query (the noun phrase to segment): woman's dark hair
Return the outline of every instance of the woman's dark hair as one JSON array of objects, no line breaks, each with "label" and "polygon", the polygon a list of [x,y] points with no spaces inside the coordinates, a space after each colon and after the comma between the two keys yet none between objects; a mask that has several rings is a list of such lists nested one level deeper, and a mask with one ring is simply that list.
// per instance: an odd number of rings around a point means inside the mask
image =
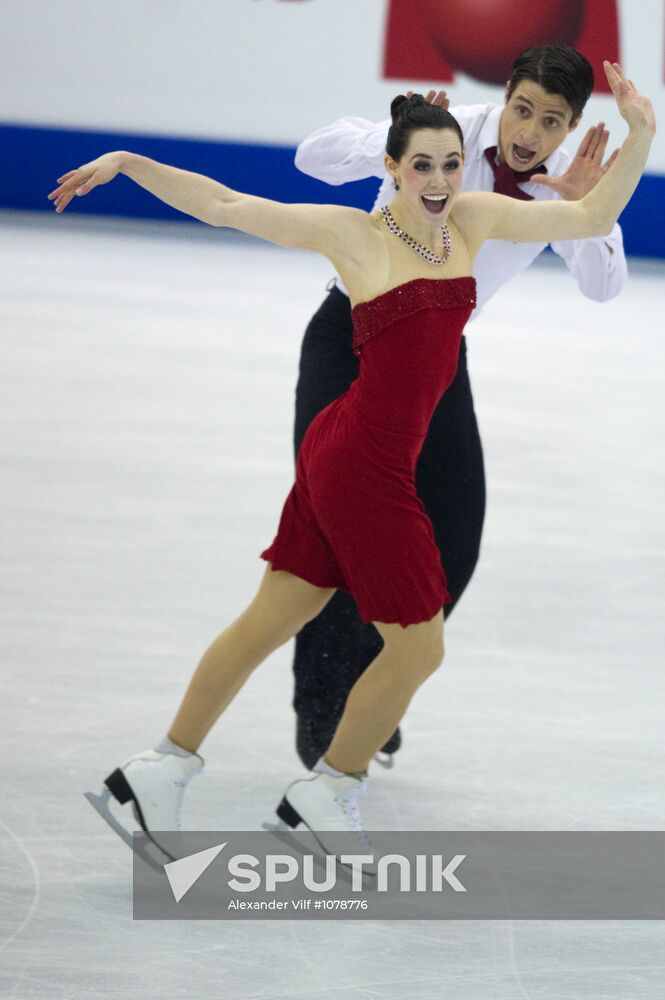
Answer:
[{"label": "woman's dark hair", "polygon": [[422,95],[416,94],[409,98],[402,95],[395,97],[391,104],[392,124],[388,132],[386,151],[395,162],[399,161],[406,150],[411,134],[419,129],[453,129],[458,136],[463,150],[464,146],[463,134],[459,123],[447,110],[427,102]]},{"label": "woman's dark hair", "polygon": [[593,90],[594,82],[594,71],[587,59],[578,51],[568,46],[540,46],[530,48],[519,55],[513,65],[508,85],[507,100],[511,97],[518,84],[525,79],[538,83],[548,93],[561,95],[571,107],[573,123],[579,118]]}]

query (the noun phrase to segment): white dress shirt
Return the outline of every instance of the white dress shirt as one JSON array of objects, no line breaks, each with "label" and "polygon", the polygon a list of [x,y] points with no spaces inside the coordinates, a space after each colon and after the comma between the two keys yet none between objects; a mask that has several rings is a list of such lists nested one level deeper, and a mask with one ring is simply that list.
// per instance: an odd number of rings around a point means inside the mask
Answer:
[{"label": "white dress shirt", "polygon": [[[383,179],[374,207],[381,208],[394,198],[394,188],[383,161],[390,122],[373,123],[361,118],[346,117],[314,132],[298,146],[295,163],[305,173],[330,184],[337,185],[373,176]],[[609,236],[579,240],[551,242],[551,247],[564,260],[584,296],[597,301],[607,301],[618,294],[626,281],[627,271],[621,228],[616,224]],[[460,125],[464,136],[465,159],[463,171],[463,191],[493,191],[494,175],[484,154],[485,150],[499,144],[499,125],[503,105],[487,104],[450,108]],[[473,272],[477,282],[478,310],[504,284],[527,267],[548,244],[544,243],[518,243],[490,240],[481,247],[474,264]],[[564,174],[571,161],[571,155],[560,146],[545,162],[550,177]],[[560,197],[547,187],[528,182],[519,186],[537,200],[551,200]],[[338,277],[339,289],[346,291]]]}]

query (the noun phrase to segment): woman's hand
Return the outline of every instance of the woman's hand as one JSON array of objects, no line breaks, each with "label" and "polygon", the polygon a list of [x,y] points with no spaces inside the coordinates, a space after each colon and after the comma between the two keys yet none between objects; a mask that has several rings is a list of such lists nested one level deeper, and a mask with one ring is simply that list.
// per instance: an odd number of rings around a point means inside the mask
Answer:
[{"label": "woman's hand", "polygon": [[104,155],[93,161],[63,175],[57,179],[59,186],[48,195],[48,199],[54,201],[56,213],[61,213],[75,196],[83,196],[87,194],[95,187],[110,182],[120,172],[122,152],[113,152]]},{"label": "woman's hand", "polygon": [[626,78],[619,64],[605,61],[604,67],[607,78],[621,115],[626,121],[630,128],[644,129],[654,133],[656,129],[655,117],[651,103],[647,98],[639,94],[632,82]]}]

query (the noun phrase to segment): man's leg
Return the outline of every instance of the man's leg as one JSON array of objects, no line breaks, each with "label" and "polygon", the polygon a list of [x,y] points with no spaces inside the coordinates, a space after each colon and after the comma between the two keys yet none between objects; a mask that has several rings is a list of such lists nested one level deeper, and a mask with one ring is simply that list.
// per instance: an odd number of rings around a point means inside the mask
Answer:
[{"label": "man's leg", "polygon": [[[294,706],[297,716],[297,749],[304,764],[312,767],[329,745],[343,711],[349,692],[359,675],[381,650],[383,642],[374,626],[361,623],[353,598],[339,590],[320,615],[303,628],[296,638],[294,664],[295,685]],[[296,391],[295,450],[297,454],[309,424],[320,411],[344,393],[358,375],[358,361],[352,351],[352,323],[350,303],[347,296],[334,288],[308,325],[302,347],[299,378]]]},{"label": "man's leg", "polygon": [[478,560],[485,512],[485,480],[482,448],[474,408],[466,361],[466,340],[463,336],[457,373],[455,379],[439,403],[432,420],[416,469],[416,487],[431,520],[452,600],[444,609],[447,620],[470,580]]}]

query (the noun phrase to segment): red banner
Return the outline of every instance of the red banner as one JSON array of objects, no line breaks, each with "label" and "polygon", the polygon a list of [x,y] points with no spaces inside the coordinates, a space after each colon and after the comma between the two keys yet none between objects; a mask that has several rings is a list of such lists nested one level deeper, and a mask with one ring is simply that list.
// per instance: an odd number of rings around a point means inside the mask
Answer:
[{"label": "red banner", "polygon": [[594,68],[596,93],[610,93],[602,65],[604,59],[620,62],[617,0],[550,0],[537,4],[530,0],[389,0],[384,47],[384,78],[407,81],[453,82],[456,70],[486,83],[502,85],[508,79],[513,61],[520,52],[533,45],[552,44],[571,44],[587,57]]}]

